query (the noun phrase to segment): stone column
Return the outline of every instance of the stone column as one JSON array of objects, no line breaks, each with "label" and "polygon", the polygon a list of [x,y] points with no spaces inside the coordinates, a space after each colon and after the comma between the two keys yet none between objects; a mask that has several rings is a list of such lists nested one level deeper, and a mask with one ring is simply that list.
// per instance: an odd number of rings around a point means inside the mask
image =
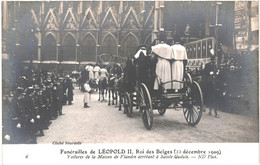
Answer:
[{"label": "stone column", "polygon": [[100,26],[102,22],[101,18],[101,15],[103,11],[101,10],[103,10],[102,7],[102,1],[99,2],[98,12],[97,23],[98,21]]},{"label": "stone column", "polygon": [[42,36],[40,31],[38,31],[38,37],[39,35],[38,40],[38,59],[36,60],[41,61],[41,55],[42,41],[41,43],[42,39]]},{"label": "stone column", "polygon": [[60,14],[63,14],[63,1],[61,1],[60,4]]},{"label": "stone column", "polygon": [[80,50],[80,46],[77,42],[76,47],[76,57],[75,61],[78,62],[79,62],[78,59],[80,58],[78,58]]},{"label": "stone column", "polygon": [[206,12],[205,28],[205,37],[209,37],[210,35],[210,29],[209,25],[211,24],[211,20],[212,14],[211,15],[212,11],[212,8],[213,7],[209,6]]},{"label": "stone column", "polygon": [[8,12],[7,1],[3,1],[2,3],[3,7],[3,29],[6,30],[8,29]]},{"label": "stone column", "polygon": [[154,29],[152,35],[152,41],[158,38],[158,22],[159,8],[159,4],[160,2],[159,1],[155,1],[154,17]]},{"label": "stone column", "polygon": [[82,12],[83,2],[81,0],[79,3],[79,7],[78,14],[82,14]]},{"label": "stone column", "polygon": [[164,16],[163,18],[164,12],[164,1],[160,1],[160,8],[159,13],[160,17],[159,18],[159,31],[164,31],[163,22],[163,20]]},{"label": "stone column", "polygon": [[44,1],[42,1],[41,12],[42,15],[44,15]]}]

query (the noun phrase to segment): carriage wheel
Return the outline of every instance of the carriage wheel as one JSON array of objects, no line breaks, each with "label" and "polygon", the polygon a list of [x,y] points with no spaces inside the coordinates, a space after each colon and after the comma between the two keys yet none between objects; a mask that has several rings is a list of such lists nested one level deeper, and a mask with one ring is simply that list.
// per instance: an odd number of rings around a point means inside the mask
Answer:
[{"label": "carriage wheel", "polygon": [[201,118],[203,110],[203,97],[201,89],[197,82],[193,81],[192,85],[187,87],[188,96],[187,97],[183,102],[184,102],[183,108],[184,116],[188,124],[194,126],[198,124]]},{"label": "carriage wheel", "polygon": [[133,109],[131,100],[130,95],[127,91],[124,97],[124,112],[126,112],[127,116],[130,117],[131,117],[132,113],[132,109]]},{"label": "carriage wheel", "polygon": [[184,76],[184,82],[188,85],[192,85],[193,82],[190,74],[189,73],[185,73]]},{"label": "carriage wheel", "polygon": [[152,128],[153,122],[153,112],[152,103],[149,91],[146,86],[146,85],[142,83],[140,89],[139,94],[140,96],[139,101],[140,105],[140,109],[142,113],[142,119],[143,123],[146,128],[146,129],[150,130]]}]

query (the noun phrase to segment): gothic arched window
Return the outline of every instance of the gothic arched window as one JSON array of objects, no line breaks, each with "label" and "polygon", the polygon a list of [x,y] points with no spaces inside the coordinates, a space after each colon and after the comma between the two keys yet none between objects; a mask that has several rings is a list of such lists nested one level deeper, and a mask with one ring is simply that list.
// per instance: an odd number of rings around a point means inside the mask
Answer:
[{"label": "gothic arched window", "polygon": [[69,36],[68,34],[64,40],[63,45],[63,51],[62,51],[63,53],[61,61],[76,61],[76,42],[74,38],[70,33]]},{"label": "gothic arched window", "polygon": [[44,41],[43,50],[42,60],[45,61],[53,61],[57,60],[56,57],[56,41],[53,35],[49,34],[50,35],[47,35]]},{"label": "gothic arched window", "polygon": [[145,45],[150,46],[152,42],[151,40],[151,36],[153,35],[149,35],[146,39],[145,41]]},{"label": "gothic arched window", "polygon": [[129,57],[133,56],[136,51],[136,50],[138,46],[138,42],[134,36],[132,35],[128,35],[127,38],[126,37],[123,43],[123,56],[125,57]]},{"label": "gothic arched window", "polygon": [[107,54],[117,55],[117,43],[115,39],[110,35],[108,35],[104,40],[102,49],[102,53]]},{"label": "gothic arched window", "polygon": [[94,39],[91,35],[87,35],[84,39],[82,43],[82,59],[80,60],[85,61],[96,61],[96,43]]}]

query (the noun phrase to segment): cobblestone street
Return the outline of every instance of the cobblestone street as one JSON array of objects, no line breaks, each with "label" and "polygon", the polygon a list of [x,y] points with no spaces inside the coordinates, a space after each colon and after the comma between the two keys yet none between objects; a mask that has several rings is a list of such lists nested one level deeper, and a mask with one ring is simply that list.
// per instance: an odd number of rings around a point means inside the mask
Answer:
[{"label": "cobblestone street", "polygon": [[45,136],[39,137],[38,136],[37,143],[42,144],[50,144],[54,142],[65,141],[71,142],[92,143],[156,143],[197,142],[201,143],[206,142],[257,142],[259,133],[258,124],[258,119],[255,117],[251,117],[234,114],[219,112],[220,118],[216,118],[208,115],[208,109],[204,113],[200,122],[196,127],[189,126],[185,120],[182,110],[167,110],[164,116],[160,116],[158,112],[154,109],[154,122],[152,130],[146,130],[142,122],[141,116],[138,110],[134,109],[134,112],[131,118],[127,117],[123,112],[118,110],[114,105],[108,106],[106,102],[99,102],[97,93],[92,94],[92,101],[90,104],[90,108],[83,108],[83,94],[76,88],[74,91],[74,98],[73,105],[67,105],[63,106],[63,112],[65,115],[60,116],[55,120],[53,120],[48,130],[44,131]]}]

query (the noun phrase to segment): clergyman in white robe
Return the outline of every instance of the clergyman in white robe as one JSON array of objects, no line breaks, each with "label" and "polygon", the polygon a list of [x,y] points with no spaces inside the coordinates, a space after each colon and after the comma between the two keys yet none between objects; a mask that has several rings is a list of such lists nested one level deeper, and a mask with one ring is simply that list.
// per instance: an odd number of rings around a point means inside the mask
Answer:
[{"label": "clergyman in white robe", "polygon": [[[164,83],[170,81],[171,81],[171,65],[169,61],[167,60],[172,59],[172,50],[170,46],[164,43],[160,43],[160,44],[153,46],[152,47],[152,52],[158,55],[158,61],[156,65],[156,73],[159,78],[163,84]],[[171,83],[167,83],[162,86],[166,89],[171,89]],[[159,86],[157,80],[155,80],[154,87],[155,91],[156,89],[157,91]]]},{"label": "clergyman in white robe", "polygon": [[[179,44],[174,44],[176,45],[171,46],[173,53],[173,58],[174,60],[171,67],[172,71],[171,73],[172,75],[172,80],[183,81],[184,71],[184,62],[188,60],[187,55],[186,48],[183,46]],[[177,82],[173,82],[172,84],[172,88],[175,89],[179,89],[183,88],[183,83]]]}]

